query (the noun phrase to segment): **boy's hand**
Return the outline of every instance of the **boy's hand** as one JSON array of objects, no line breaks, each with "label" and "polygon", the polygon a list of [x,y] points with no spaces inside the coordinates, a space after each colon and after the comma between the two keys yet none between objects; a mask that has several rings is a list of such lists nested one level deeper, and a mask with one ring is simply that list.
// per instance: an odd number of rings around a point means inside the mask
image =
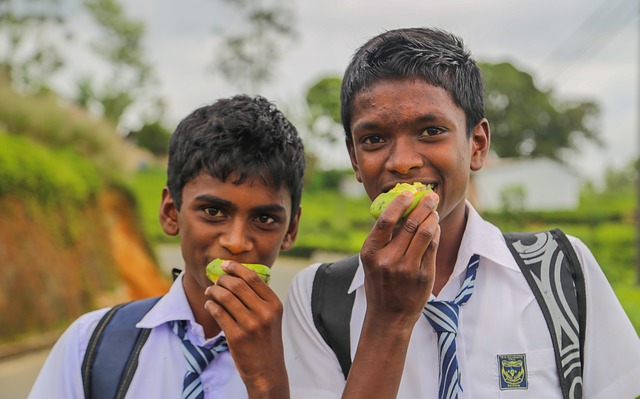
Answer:
[{"label": "boy's hand", "polygon": [[[383,397],[395,397],[400,383],[412,331],[433,289],[435,278],[436,254],[440,237],[439,217],[435,209],[438,199],[436,193],[428,193],[402,223],[398,224],[404,212],[412,204],[413,194],[403,193],[392,201],[381,214],[362,247],[361,256],[364,268],[367,308],[357,349],[342,398]],[[385,353],[384,359],[380,358],[380,347],[395,349]]]},{"label": "boy's hand", "polygon": [[380,216],[362,247],[361,256],[364,266],[368,314],[370,310],[380,322],[385,323],[397,321],[399,326],[406,326],[412,329],[432,291],[435,277],[436,254],[440,236],[439,216],[435,210],[439,197],[434,193],[428,193],[402,223],[398,224],[404,212],[412,203],[413,195],[404,193],[391,202]]},{"label": "boy's hand", "polygon": [[226,335],[229,348],[237,368],[247,388],[251,398],[264,397],[288,397],[288,382],[284,360],[281,327],[283,308],[281,301],[266,283],[260,279],[256,273],[233,261],[226,261],[222,267],[228,274],[220,277],[215,285],[208,287],[204,293],[210,298],[205,304],[205,308],[217,322]]}]

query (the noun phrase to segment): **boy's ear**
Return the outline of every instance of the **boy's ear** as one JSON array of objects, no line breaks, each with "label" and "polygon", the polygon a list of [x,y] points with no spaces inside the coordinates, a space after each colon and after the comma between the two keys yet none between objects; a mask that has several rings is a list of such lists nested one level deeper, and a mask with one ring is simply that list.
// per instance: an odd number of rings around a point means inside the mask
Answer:
[{"label": "boy's ear", "polygon": [[490,147],[490,126],[487,119],[483,118],[473,129],[471,133],[471,159],[470,166],[472,171],[480,170],[483,166]]},{"label": "boy's ear", "polygon": [[291,248],[295,242],[297,236],[301,214],[301,207],[299,207],[295,215],[292,215],[292,219],[290,223],[289,227],[286,233],[280,248],[282,250],[287,250]]},{"label": "boy's ear", "polygon": [[353,141],[351,138],[346,138],[345,141],[348,151],[352,167],[355,173],[356,178],[358,182],[362,183],[362,180],[361,175],[359,169],[358,161],[355,153],[355,149]]},{"label": "boy's ear", "polygon": [[175,236],[179,233],[178,216],[178,211],[175,202],[172,197],[167,187],[165,187],[162,192],[162,199],[159,211],[159,215],[160,223],[162,228],[165,233],[171,236]]}]

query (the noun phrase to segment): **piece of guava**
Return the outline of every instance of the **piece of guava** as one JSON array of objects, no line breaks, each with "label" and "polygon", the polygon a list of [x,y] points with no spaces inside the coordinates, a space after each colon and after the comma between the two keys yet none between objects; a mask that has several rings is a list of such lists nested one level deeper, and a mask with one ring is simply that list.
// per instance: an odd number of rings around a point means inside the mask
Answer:
[{"label": "piece of guava", "polygon": [[427,186],[420,182],[415,182],[411,184],[407,183],[399,183],[390,190],[377,196],[370,206],[370,214],[377,220],[385,208],[400,194],[405,191],[409,191],[413,193],[414,197],[413,201],[409,208],[403,213],[402,218],[407,217],[411,211],[415,208],[422,197],[427,193],[432,191],[431,187]]},{"label": "piece of guava", "polygon": [[[206,270],[206,275],[208,279],[214,283],[216,283],[219,277],[227,273],[223,271],[221,266],[224,261],[224,259],[216,258],[207,265]],[[269,267],[262,264],[240,263],[244,266],[257,273],[260,278],[266,283],[269,284],[271,275]]]}]

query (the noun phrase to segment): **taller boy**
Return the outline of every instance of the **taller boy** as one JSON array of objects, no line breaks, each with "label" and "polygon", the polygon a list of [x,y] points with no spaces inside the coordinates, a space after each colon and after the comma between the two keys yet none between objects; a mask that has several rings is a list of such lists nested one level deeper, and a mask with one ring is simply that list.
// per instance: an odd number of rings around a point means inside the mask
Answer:
[{"label": "taller boy", "polygon": [[[459,38],[444,31],[428,29],[391,30],[371,39],[357,51],[346,70],[342,84],[341,109],[348,151],[355,174],[371,199],[400,182],[432,184],[436,194],[429,194],[401,223],[401,216],[412,200],[401,195],[382,213],[363,245],[359,257],[360,264],[347,290],[356,293],[349,326],[353,362],[346,383],[336,356],[315,328],[310,304],[313,280],[318,264],[303,270],[293,282],[285,307],[283,334],[293,397],[304,398],[486,398],[561,398],[551,337],[533,293],[507,247],[500,229],[484,221],[465,198],[471,173],[482,168],[489,148],[491,130],[484,115],[482,74]],[[577,238],[569,238],[584,271],[587,289],[587,321],[583,377],[584,398],[633,398],[640,393],[640,341],[590,251]],[[454,301],[458,314],[458,326],[445,335],[427,316],[438,312],[436,301]],[[500,384],[516,372],[519,384]]]}]

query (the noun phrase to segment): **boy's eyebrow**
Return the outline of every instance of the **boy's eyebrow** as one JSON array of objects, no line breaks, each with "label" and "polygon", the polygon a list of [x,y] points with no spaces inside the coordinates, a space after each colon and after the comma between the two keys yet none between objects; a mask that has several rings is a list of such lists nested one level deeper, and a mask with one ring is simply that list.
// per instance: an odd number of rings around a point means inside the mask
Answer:
[{"label": "boy's eyebrow", "polygon": [[254,210],[255,212],[266,213],[282,213],[286,212],[286,208],[282,206],[277,204],[272,204],[274,205],[266,205],[255,207]]},{"label": "boy's eyebrow", "polygon": [[[375,131],[380,129],[384,129],[384,125],[381,124],[374,121],[369,121],[365,120],[356,124],[353,128],[353,131],[357,130],[368,131]],[[433,113],[428,113],[430,114],[425,114],[418,117],[408,123],[421,123],[439,121],[437,120],[447,119],[441,115]]]},{"label": "boy's eyebrow", "polygon": [[369,121],[363,121],[365,122],[360,122],[355,125],[352,129],[354,131],[358,130],[373,131],[379,129],[379,124]]},{"label": "boy's eyebrow", "polygon": [[430,113],[417,118],[416,117],[416,122],[432,122],[439,119],[442,119],[442,117],[436,114]]},{"label": "boy's eyebrow", "polygon": [[227,200],[222,199],[218,197],[212,196],[213,195],[201,194],[203,195],[198,195],[196,198],[197,200],[205,202],[222,207],[234,207],[233,203]]},{"label": "boy's eyebrow", "polygon": [[[236,207],[231,201],[225,200],[215,196],[204,194],[196,197],[197,200],[209,203],[209,204],[230,209],[236,209]],[[254,208],[253,209],[254,212],[268,213],[281,213],[286,212],[286,208],[281,205],[277,204],[270,204],[266,205],[261,205]]]}]

